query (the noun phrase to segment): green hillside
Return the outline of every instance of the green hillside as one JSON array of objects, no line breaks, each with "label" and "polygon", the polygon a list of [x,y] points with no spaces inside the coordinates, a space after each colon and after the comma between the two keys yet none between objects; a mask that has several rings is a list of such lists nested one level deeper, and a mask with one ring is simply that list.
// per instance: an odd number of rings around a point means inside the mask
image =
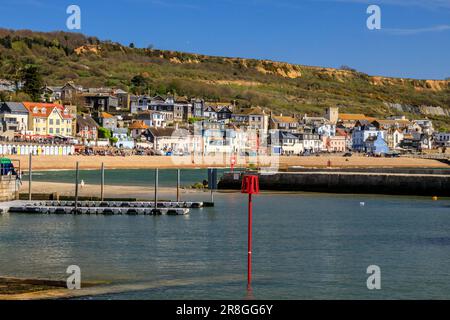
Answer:
[{"label": "green hillside", "polygon": [[[450,105],[450,81],[404,79],[380,77],[373,77],[349,68],[335,69],[297,65],[279,62],[248,59],[217,57],[178,52],[135,48],[74,33],[56,32],[46,33],[23,30],[15,31],[0,29],[0,78],[15,80],[19,78],[25,66],[36,65],[44,82],[50,85],[61,85],[70,80],[85,86],[102,86],[117,87],[137,93],[164,94],[169,92],[184,96],[199,96],[211,101],[234,101],[241,106],[259,105],[283,113],[302,113],[322,114],[327,106],[339,106],[343,112],[355,112],[375,116],[385,116],[401,113],[398,109],[388,107],[385,102],[401,104],[413,108],[404,108],[403,113],[413,117],[414,107],[420,106],[441,107],[445,114],[449,115]],[[450,118],[444,114],[415,114],[414,117],[428,116],[444,129],[450,127]]]}]

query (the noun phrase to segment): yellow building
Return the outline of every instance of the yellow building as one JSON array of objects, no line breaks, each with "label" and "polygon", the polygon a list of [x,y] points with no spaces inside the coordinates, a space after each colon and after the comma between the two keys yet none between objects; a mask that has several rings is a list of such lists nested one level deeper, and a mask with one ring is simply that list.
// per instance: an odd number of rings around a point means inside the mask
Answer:
[{"label": "yellow building", "polygon": [[46,103],[24,102],[24,106],[28,109],[29,113],[28,122],[28,130],[33,131],[34,135],[45,136],[57,136],[55,135],[70,137],[74,134],[72,125],[73,117],[68,109],[58,104]]}]

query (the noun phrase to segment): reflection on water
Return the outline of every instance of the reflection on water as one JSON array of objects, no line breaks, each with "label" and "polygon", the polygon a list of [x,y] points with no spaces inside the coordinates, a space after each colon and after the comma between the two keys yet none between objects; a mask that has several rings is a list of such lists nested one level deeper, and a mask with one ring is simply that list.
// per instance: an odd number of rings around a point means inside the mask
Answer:
[{"label": "reflection on water", "polygon": [[[155,169],[113,169],[111,170],[105,170],[105,183],[111,185],[138,186],[153,186],[155,179]],[[40,181],[57,182],[68,183],[73,183],[75,179],[75,171],[71,170],[64,170],[62,171],[41,171],[33,172],[33,181]],[[189,186],[195,183],[208,179],[207,169],[183,169],[181,172],[181,182],[182,186]],[[165,169],[159,171],[159,182],[162,187],[175,187],[177,179],[177,169]],[[100,184],[101,178],[101,174],[100,170],[80,170],[79,174],[81,179],[88,184]],[[24,181],[28,179],[28,174],[25,170],[23,177]],[[224,170],[219,168],[219,177]]]},{"label": "reflection on water", "polygon": [[[350,195],[262,193],[254,198],[254,294],[257,299],[338,298],[450,298],[450,221],[449,200],[432,201],[426,198]],[[98,298],[178,299],[195,298],[203,299],[240,298],[245,297],[247,223],[246,196],[238,193],[216,194],[216,207],[191,211],[190,217],[158,216],[104,216],[0,215],[0,275],[65,279],[67,266],[73,264],[81,266],[83,280],[106,280],[123,289],[102,295]],[[382,291],[369,291],[366,287],[367,267],[374,264],[380,266],[382,274]],[[363,207],[359,206],[361,201],[367,204]]]}]

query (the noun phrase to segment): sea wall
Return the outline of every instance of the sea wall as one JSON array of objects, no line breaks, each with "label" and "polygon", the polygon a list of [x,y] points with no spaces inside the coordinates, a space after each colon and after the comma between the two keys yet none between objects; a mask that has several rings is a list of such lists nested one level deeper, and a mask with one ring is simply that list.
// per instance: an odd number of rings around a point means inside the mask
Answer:
[{"label": "sea wall", "polygon": [[15,200],[19,198],[19,194],[18,189],[19,191],[18,181],[14,175],[7,175],[3,176],[0,176],[0,202],[3,201],[8,201]]},{"label": "sea wall", "polygon": [[[450,196],[450,174],[419,174],[397,173],[374,173],[352,172],[327,172],[308,171],[304,172],[282,172],[271,174],[263,174],[259,173],[261,190],[296,191],[316,192],[345,193],[384,194],[391,195],[412,195],[435,196]],[[225,173],[219,182],[218,189],[240,189],[243,173]]]}]

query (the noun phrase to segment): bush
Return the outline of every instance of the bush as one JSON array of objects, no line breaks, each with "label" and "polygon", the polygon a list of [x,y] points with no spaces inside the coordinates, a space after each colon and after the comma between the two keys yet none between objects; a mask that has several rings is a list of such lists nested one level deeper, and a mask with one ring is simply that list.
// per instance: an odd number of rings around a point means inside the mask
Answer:
[{"label": "bush", "polygon": [[111,137],[111,131],[105,128],[101,127],[98,130],[98,137],[101,139],[110,139]]}]

